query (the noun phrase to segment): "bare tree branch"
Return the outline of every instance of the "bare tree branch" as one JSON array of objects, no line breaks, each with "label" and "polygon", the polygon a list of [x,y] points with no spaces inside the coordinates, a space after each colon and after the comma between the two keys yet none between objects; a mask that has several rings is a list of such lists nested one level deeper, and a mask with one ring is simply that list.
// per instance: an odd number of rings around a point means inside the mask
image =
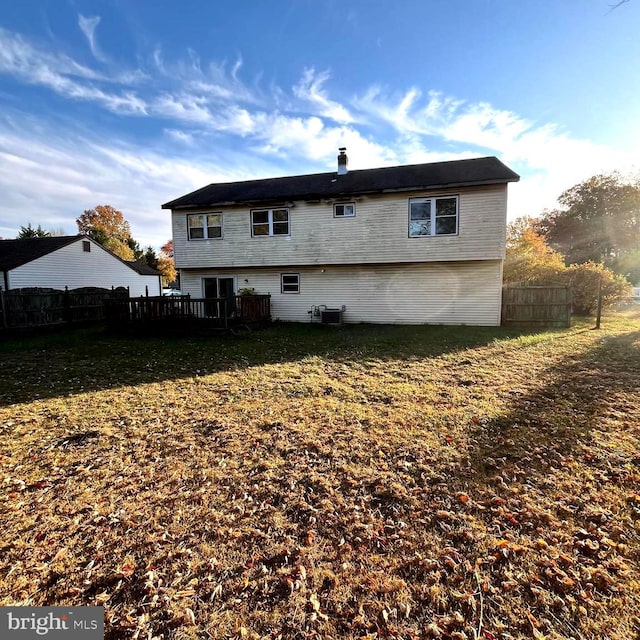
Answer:
[{"label": "bare tree branch", "polygon": [[616,9],[620,7],[622,5],[630,1],[631,0],[621,0],[615,4],[611,5],[609,10],[605,15],[608,15]]}]

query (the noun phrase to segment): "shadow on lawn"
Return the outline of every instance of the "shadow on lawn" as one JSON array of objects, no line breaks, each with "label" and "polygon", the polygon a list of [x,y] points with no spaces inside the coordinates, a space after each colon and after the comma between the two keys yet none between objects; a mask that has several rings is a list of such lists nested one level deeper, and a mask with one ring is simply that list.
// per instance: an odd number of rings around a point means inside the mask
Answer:
[{"label": "shadow on lawn", "polygon": [[0,406],[99,390],[201,376],[221,371],[241,371],[250,367],[282,362],[292,362],[315,356],[339,362],[364,362],[371,360],[429,358],[489,344],[496,340],[513,338],[538,332],[534,329],[494,327],[445,326],[347,325],[337,328],[315,325],[282,324],[241,336],[219,336],[207,338],[163,339],[159,338],[133,339],[110,337],[96,328],[27,337],[21,340],[0,342]]},{"label": "shadow on lawn", "polygon": [[602,428],[608,411],[622,412],[623,406],[613,408],[606,406],[618,391],[637,395],[640,391],[640,330],[613,336],[603,336],[598,345],[582,356],[565,359],[542,374],[553,381],[540,388],[522,396],[515,395],[509,412],[484,424],[479,424],[470,436],[478,445],[470,462],[480,479],[511,471],[525,475],[529,472],[542,471],[547,472],[559,463],[562,457],[576,454],[579,443],[586,446],[590,441],[594,427]]}]

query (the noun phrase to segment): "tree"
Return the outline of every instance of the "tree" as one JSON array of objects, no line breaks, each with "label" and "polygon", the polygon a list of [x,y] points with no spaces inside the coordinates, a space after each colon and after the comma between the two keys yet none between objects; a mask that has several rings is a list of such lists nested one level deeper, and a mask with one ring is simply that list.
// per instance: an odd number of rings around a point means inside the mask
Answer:
[{"label": "tree", "polygon": [[640,181],[625,181],[618,172],[605,175],[597,175],[565,191],[558,199],[561,208],[544,212],[534,227],[553,248],[563,254],[568,264],[591,261],[604,264],[615,269],[626,255],[640,249]]},{"label": "tree", "polygon": [[520,217],[507,226],[507,236],[506,257],[504,265],[503,278],[505,283],[530,283],[547,284],[556,283],[562,280],[565,266],[562,256],[546,244],[545,240],[535,229],[535,219],[528,217]]},{"label": "tree", "polygon": [[155,268],[161,273],[163,285],[167,285],[175,280],[177,275],[176,270],[174,266],[173,259],[166,256],[161,255],[158,259],[157,264]]},{"label": "tree", "polygon": [[142,253],[140,261],[146,264],[151,268],[156,269],[158,261],[158,258],[154,249],[149,245]]},{"label": "tree", "polygon": [[177,274],[174,263],[173,244],[173,240],[170,240],[162,246],[160,250],[160,254],[157,259],[157,264],[155,268],[162,274],[163,285],[166,285],[175,280],[177,276]]},{"label": "tree", "polygon": [[137,241],[131,236],[127,241],[127,246],[132,250],[133,256],[133,260],[139,262],[144,262],[144,252]]},{"label": "tree", "polygon": [[543,236],[537,232],[538,220],[528,217],[520,217],[507,226],[507,239],[506,258],[504,263],[503,278],[505,283],[521,283],[542,285],[561,284],[571,285],[572,290],[573,312],[580,315],[587,315],[595,311],[597,304],[599,282],[602,286],[603,304],[605,308],[625,301],[629,297],[630,289],[629,282],[621,275],[614,272],[601,263],[588,262],[566,266],[561,254],[548,246]]},{"label": "tree", "polygon": [[603,308],[611,307],[631,299],[631,288],[629,282],[621,275],[614,272],[600,263],[586,262],[581,264],[573,264],[566,269],[567,280],[572,289],[573,312],[579,315],[589,315],[597,309],[599,284],[600,285],[603,304]]},{"label": "tree", "polygon": [[134,260],[134,252],[129,243],[132,238],[130,226],[121,212],[109,205],[99,205],[92,209],[86,210],[76,221],[80,233],[87,235],[124,260],[129,261]]},{"label": "tree", "polygon": [[163,255],[172,259],[174,258],[174,246],[173,241],[174,240],[170,239],[162,246],[160,250]]},{"label": "tree", "polygon": [[30,221],[27,226],[21,226],[19,233],[17,237],[19,239],[35,238],[39,238],[50,237],[52,234],[49,232],[42,229],[40,224],[37,228],[33,228]]},{"label": "tree", "polygon": [[626,277],[629,282],[636,286],[640,286],[640,249],[632,250],[626,252],[615,262],[614,267],[615,271]]}]

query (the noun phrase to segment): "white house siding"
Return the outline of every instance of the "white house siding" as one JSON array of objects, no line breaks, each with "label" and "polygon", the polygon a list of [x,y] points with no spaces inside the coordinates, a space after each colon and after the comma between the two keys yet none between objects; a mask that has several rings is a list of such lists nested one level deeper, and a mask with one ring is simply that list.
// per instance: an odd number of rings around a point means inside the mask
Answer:
[{"label": "white house siding", "polygon": [[[181,289],[193,297],[203,297],[202,278],[207,277],[236,277],[236,290],[246,287],[254,288],[260,294],[271,294],[272,318],[285,321],[310,322],[309,311],[315,304],[335,308],[345,305],[344,321],[378,323],[500,325],[502,264],[500,260],[490,261],[422,263],[395,265],[369,265],[255,269],[181,270]],[[280,292],[280,273],[300,273],[300,294],[284,294]]]},{"label": "white house siding", "polygon": [[87,240],[81,237],[79,240],[19,267],[9,272],[9,288],[14,289],[25,287],[48,287],[57,289],[85,287],[129,287],[131,296],[135,297],[145,295],[147,287],[149,295],[161,295],[160,280],[158,276],[142,276],[96,243],[91,241],[91,251],[85,253],[82,242]]},{"label": "white house siding", "polygon": [[[301,265],[383,263],[403,261],[434,261],[503,259],[505,250],[506,203],[507,191],[506,184],[444,191],[422,192],[369,196],[356,199],[356,216],[351,218],[333,218],[333,202],[326,201],[311,203],[298,201],[289,210],[290,236],[251,237],[250,207],[214,208],[208,210],[223,213],[223,239],[187,240],[187,213],[172,212],[173,236],[176,268],[184,268]],[[455,236],[408,238],[408,203],[410,197],[459,195],[459,233]]]}]

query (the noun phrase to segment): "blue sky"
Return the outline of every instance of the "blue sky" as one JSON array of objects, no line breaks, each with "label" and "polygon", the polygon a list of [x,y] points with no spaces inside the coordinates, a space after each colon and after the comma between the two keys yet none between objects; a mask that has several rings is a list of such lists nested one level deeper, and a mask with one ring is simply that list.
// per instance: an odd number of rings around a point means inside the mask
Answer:
[{"label": "blue sky", "polygon": [[164,202],[212,182],[334,170],[338,146],[348,147],[350,169],[495,155],[523,176],[521,182],[510,187],[509,216],[536,215],[553,204],[563,190],[596,173],[615,169],[637,172],[640,146],[640,0],[629,0],[610,12],[611,0],[269,0],[185,0],[165,3],[148,0],[25,0],[1,3],[0,18],[0,236],[11,238],[27,223],[76,234],[75,219],[86,209],[105,203],[122,210],[140,244],[158,247],[171,237],[169,214],[159,207]]}]

